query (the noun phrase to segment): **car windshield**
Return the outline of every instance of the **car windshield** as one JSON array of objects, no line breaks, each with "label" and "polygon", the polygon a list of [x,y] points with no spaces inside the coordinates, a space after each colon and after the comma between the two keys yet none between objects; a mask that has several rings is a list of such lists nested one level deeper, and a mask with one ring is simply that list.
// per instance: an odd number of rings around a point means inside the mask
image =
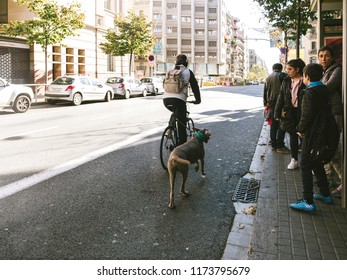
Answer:
[{"label": "car windshield", "polygon": [[59,85],[69,85],[74,84],[72,83],[76,80],[74,78],[68,77],[59,77],[61,78],[57,78],[54,82],[53,80],[52,84]]},{"label": "car windshield", "polygon": [[152,80],[153,79],[147,78],[142,78],[141,81],[143,83],[150,83]]},{"label": "car windshield", "polygon": [[124,81],[124,79],[119,77],[112,77],[114,78],[109,78],[107,81],[107,83],[115,84],[116,83],[123,83]]}]

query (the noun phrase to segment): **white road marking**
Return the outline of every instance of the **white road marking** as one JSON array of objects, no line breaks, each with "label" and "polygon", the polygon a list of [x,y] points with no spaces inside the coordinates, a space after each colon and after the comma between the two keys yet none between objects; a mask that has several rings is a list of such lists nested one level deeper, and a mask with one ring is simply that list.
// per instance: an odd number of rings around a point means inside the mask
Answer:
[{"label": "white road marking", "polygon": [[[4,186],[0,187],[0,199],[7,197],[18,192],[29,188],[34,185],[49,179],[79,166],[83,164],[120,149],[142,141],[147,137],[163,131],[166,126],[161,126],[136,135],[130,137],[118,143],[115,143],[90,153],[77,159],[71,160],[57,166],[48,169]],[[224,115],[232,113],[232,111],[230,112],[223,113],[210,116],[201,116],[195,120],[200,123],[206,123],[210,121],[215,121]],[[46,129],[28,132],[20,135],[24,135],[41,131],[55,128],[57,127],[46,128]],[[194,114],[194,120],[198,114]]]},{"label": "white road marking", "polygon": [[29,188],[34,185],[70,170],[90,161],[94,160],[100,157],[135,143],[142,140],[147,137],[160,132],[164,130],[165,126],[161,126],[147,131],[143,133],[132,136],[118,143],[115,143],[76,159],[68,161],[64,163],[35,174],[4,186],[0,187],[0,199],[2,199],[18,192]]}]

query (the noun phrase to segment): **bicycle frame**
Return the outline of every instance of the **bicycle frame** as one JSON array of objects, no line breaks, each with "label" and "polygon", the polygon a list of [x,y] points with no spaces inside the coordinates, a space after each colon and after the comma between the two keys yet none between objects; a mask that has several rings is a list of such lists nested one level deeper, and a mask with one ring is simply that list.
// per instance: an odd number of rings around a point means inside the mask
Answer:
[{"label": "bicycle frame", "polygon": [[[167,170],[167,162],[170,154],[173,149],[177,146],[178,142],[178,123],[183,124],[175,115],[173,112],[170,117],[169,123],[162,134],[160,146],[160,155],[161,163],[164,169]],[[195,132],[195,128],[193,120],[189,117],[189,112],[187,112],[186,124],[183,125],[186,127],[187,133],[187,137],[190,138],[194,136]]]}]

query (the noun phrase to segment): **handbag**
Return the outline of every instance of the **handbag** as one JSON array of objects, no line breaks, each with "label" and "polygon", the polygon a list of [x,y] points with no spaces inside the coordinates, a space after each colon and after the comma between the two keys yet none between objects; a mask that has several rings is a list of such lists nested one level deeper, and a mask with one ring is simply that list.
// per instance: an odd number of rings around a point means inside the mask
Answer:
[{"label": "handbag", "polygon": [[266,108],[264,110],[264,117],[267,122],[270,118],[271,111],[270,106],[266,106]]}]

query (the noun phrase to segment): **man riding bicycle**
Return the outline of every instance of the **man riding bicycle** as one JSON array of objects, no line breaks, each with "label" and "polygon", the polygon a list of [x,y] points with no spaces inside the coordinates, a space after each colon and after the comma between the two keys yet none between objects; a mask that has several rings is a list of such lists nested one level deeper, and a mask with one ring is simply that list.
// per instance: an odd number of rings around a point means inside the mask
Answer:
[{"label": "man riding bicycle", "polygon": [[176,56],[175,69],[182,69],[182,77],[184,81],[184,87],[180,92],[176,93],[168,92],[164,91],[164,97],[163,101],[166,108],[173,112],[178,120],[178,134],[179,141],[178,146],[184,143],[187,141],[186,126],[185,127],[186,122],[187,110],[186,105],[188,94],[188,89],[189,83],[194,94],[195,99],[194,104],[201,104],[201,98],[198,83],[193,72],[187,68],[188,64],[188,60],[187,56],[183,54],[180,54]]}]

